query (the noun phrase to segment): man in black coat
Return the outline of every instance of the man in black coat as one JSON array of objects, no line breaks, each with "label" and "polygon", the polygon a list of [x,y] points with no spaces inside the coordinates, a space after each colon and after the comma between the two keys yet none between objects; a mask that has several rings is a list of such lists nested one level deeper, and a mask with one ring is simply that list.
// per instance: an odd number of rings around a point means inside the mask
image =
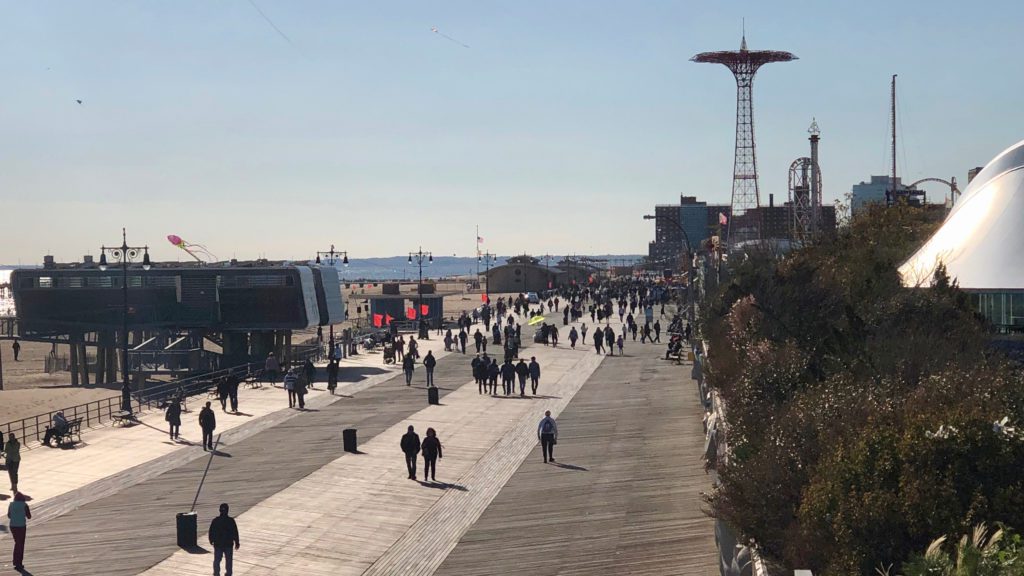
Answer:
[{"label": "man in black coat", "polygon": [[523,359],[519,359],[518,363],[515,367],[515,371],[519,382],[520,396],[525,396],[525,391],[526,379],[529,374],[529,368]]},{"label": "man in black coat", "polygon": [[508,396],[514,391],[514,380],[516,372],[515,367],[511,362],[511,360],[507,360],[501,367],[500,371],[502,379],[504,395]]},{"label": "man in black coat", "polygon": [[405,456],[409,477],[407,478],[416,480],[416,472],[417,456],[420,451],[421,447],[419,436],[414,431],[414,427],[410,425],[406,434],[402,436],[400,444],[402,450]]},{"label": "man in black coat", "polygon": [[216,421],[215,414],[211,408],[211,402],[206,402],[205,406],[201,411],[198,418],[201,427],[204,450],[214,450],[213,441],[213,432],[216,427]]},{"label": "man in black coat", "polygon": [[426,372],[426,379],[427,387],[434,387],[433,379],[434,369],[437,362],[431,351],[428,350],[423,362]]},{"label": "man in black coat", "polygon": [[214,576],[220,576],[220,563],[223,556],[225,562],[225,575],[231,576],[233,564],[233,550],[239,550],[240,543],[237,525],[234,518],[228,516],[229,507],[227,503],[222,503],[219,509],[221,514],[211,522],[208,538],[210,543],[214,548]]}]

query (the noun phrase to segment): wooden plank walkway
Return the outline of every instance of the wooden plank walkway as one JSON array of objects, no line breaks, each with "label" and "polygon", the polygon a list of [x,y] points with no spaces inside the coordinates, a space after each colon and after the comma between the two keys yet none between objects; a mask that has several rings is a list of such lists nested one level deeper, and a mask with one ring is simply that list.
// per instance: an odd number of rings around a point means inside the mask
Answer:
[{"label": "wooden plank walkway", "polygon": [[[220,502],[231,502],[233,516],[241,513],[324,466],[341,455],[341,429],[355,426],[363,443],[426,405],[426,393],[422,385],[424,375],[421,367],[417,372],[418,386],[406,387],[402,377],[393,378],[353,396],[317,408],[317,404],[331,400],[322,393],[305,413],[285,412],[288,417],[271,427],[220,448],[221,455],[215,458],[197,506],[202,534]],[[81,574],[132,575],[140,573],[179,550],[175,544],[175,513],[188,511],[208,459],[200,457],[106,496],[46,522],[30,525],[25,564],[36,574]],[[439,360],[434,377],[443,397],[466,380],[465,356],[451,355]],[[0,558],[9,569],[12,541],[6,537],[0,545]],[[274,389],[284,402],[285,393]]]},{"label": "wooden plank walkway", "polygon": [[438,576],[517,575],[718,575],[713,522],[702,513],[700,494],[711,486],[702,468],[703,433],[696,384],[689,378],[690,366],[677,366],[655,359],[665,348],[661,345],[647,346],[629,343],[626,358],[608,358],[558,418],[559,442],[554,451],[558,465],[543,465],[539,451],[531,455],[437,571]]}]

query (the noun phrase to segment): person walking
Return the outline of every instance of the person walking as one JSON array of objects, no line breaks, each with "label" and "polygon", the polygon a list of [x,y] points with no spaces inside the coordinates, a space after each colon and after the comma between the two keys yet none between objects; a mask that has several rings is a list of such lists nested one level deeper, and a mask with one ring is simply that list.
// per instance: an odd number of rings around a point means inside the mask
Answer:
[{"label": "person walking", "polygon": [[294,386],[294,390],[299,409],[302,410],[305,408],[304,401],[305,396],[311,384],[307,377],[305,370],[298,376]]},{"label": "person walking", "polygon": [[229,394],[229,385],[227,376],[219,379],[216,389],[217,391],[217,396],[222,406],[222,411],[226,412],[227,405]]},{"label": "person walking", "polygon": [[551,416],[551,412],[546,410],[545,416],[540,422],[538,426],[538,438],[541,444],[544,463],[548,463],[548,461],[555,462],[553,455],[553,447],[557,442],[558,431],[556,422]]},{"label": "person walking", "polygon": [[423,364],[426,371],[426,377],[427,387],[434,387],[434,379],[433,381],[434,369],[437,362],[435,357],[433,355],[431,350],[429,350],[423,360]]},{"label": "person walking", "polygon": [[485,385],[485,390],[489,389],[490,395],[495,395],[497,390],[497,384],[500,373],[500,368],[496,359],[493,359],[487,369],[487,382]]},{"label": "person walking", "polygon": [[613,348],[615,341],[615,334],[613,329],[609,326],[605,327],[604,331],[605,339],[605,346],[607,351],[610,355],[614,355]]},{"label": "person walking", "polygon": [[276,385],[276,381],[280,371],[280,364],[273,352],[270,352],[266,358],[264,372],[265,379],[269,381],[272,386]]},{"label": "person walking", "polygon": [[580,329],[581,337],[581,342],[584,346],[586,344],[585,339],[586,341],[586,337],[588,330],[587,325],[583,322]]},{"label": "person walking", "polygon": [[316,368],[311,358],[307,357],[303,365],[303,371],[306,378],[306,383],[311,389],[316,381]]},{"label": "person walking", "polygon": [[338,360],[332,360],[328,365],[326,369],[328,380],[327,388],[333,396],[334,395],[338,384],[339,364]]},{"label": "person walking", "polygon": [[520,396],[525,396],[525,391],[526,379],[530,372],[529,367],[521,357],[515,368],[516,373],[519,382]]},{"label": "person walking", "polygon": [[179,436],[181,421],[181,406],[177,398],[170,401],[166,408],[165,415],[165,419],[168,423],[169,427],[169,435],[171,440],[176,440]]},{"label": "person walking", "polygon": [[535,357],[531,357],[531,361],[528,367],[531,381],[532,393],[536,397],[541,371],[540,366]]},{"label": "person walking", "polygon": [[232,373],[227,376],[228,388],[228,392],[231,408],[233,413],[238,413],[238,392],[241,382],[241,378],[236,374]]},{"label": "person walking", "polygon": [[397,360],[401,362],[404,358],[405,354],[405,343],[404,336],[400,335],[395,343],[395,352],[397,356]]},{"label": "person walking", "polygon": [[12,344],[12,348],[14,359],[14,361],[19,362],[19,357],[21,346],[17,338],[15,338]]},{"label": "person walking", "polygon": [[503,390],[505,396],[509,396],[514,390],[515,367],[510,360],[506,360],[499,370],[502,378]]},{"label": "person walking", "polygon": [[570,330],[568,337],[570,342],[570,346],[574,351],[576,344],[577,340],[579,339],[579,335],[574,325]]},{"label": "person walking", "polygon": [[211,407],[211,402],[207,401],[205,406],[200,412],[198,419],[202,432],[202,439],[204,451],[210,450],[211,452],[214,448],[213,443],[213,432],[216,427],[216,421],[215,414]]},{"label": "person walking", "polygon": [[437,460],[443,457],[442,452],[442,446],[437,436],[434,428],[428,428],[426,432],[426,437],[423,441],[421,447],[422,455],[424,459],[424,480],[430,479],[432,481],[436,481],[436,464]]},{"label": "person walking", "polygon": [[661,343],[660,338],[661,326],[660,321],[656,320],[653,325],[654,333],[654,337],[653,342]]},{"label": "person walking", "polygon": [[406,386],[411,386],[412,377],[415,369],[415,361],[414,357],[410,354],[406,354],[402,362],[402,368],[405,375]]},{"label": "person walking", "polygon": [[19,571],[24,571],[24,554],[27,525],[27,520],[32,518],[31,511],[24,495],[19,492],[15,492],[13,500],[9,505],[7,514],[8,520],[8,528],[15,542],[13,552],[12,562],[14,570]]},{"label": "person walking", "polygon": [[17,493],[18,475],[21,460],[20,451],[21,444],[17,439],[15,433],[10,433],[4,446],[4,452],[6,455],[6,464],[9,477],[11,484],[11,489],[12,493]]},{"label": "person walking", "polygon": [[618,348],[619,354],[621,357],[623,354],[624,342],[624,338],[620,335],[617,339],[616,343]]},{"label": "person walking", "polygon": [[461,329],[458,336],[461,353],[464,354],[466,353],[466,346],[468,335],[465,329]]},{"label": "person walking", "polygon": [[416,464],[417,454],[421,451],[421,446],[419,437],[414,431],[414,427],[410,425],[406,434],[401,437],[400,446],[405,456],[408,472],[408,479],[416,480]]},{"label": "person walking", "polygon": [[228,503],[221,503],[219,509],[220,515],[211,522],[208,535],[209,542],[214,548],[213,570],[214,576],[220,576],[220,565],[223,557],[225,564],[225,576],[232,576],[233,564],[233,551],[240,549],[240,541],[236,520],[228,515],[229,507]]},{"label": "person walking", "polygon": [[595,353],[599,355],[603,354],[603,342],[604,344],[603,332],[599,327],[593,336],[593,345],[595,349]]},{"label": "person walking", "polygon": [[444,337],[444,348],[446,352],[452,352],[452,345],[454,340],[451,329],[448,329]]},{"label": "person walking", "polygon": [[298,376],[294,369],[289,369],[284,378],[283,385],[288,395],[289,407],[290,408],[294,407],[296,400],[296,393],[295,391],[298,386]]}]

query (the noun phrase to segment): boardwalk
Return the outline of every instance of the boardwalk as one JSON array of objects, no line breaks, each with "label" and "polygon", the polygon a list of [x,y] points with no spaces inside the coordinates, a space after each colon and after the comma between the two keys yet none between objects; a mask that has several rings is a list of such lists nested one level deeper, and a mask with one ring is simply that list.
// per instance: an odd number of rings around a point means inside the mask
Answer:
[{"label": "boardwalk", "polygon": [[556,466],[542,464],[539,449],[534,451],[438,570],[437,576],[504,575],[708,575],[717,574],[712,521],[699,510],[700,494],[710,483],[699,462],[703,447],[701,418],[696,387],[680,367],[652,360],[651,355],[662,349],[634,345],[626,351],[637,355],[606,360],[559,418],[559,442],[555,449]]},{"label": "boardwalk", "polygon": [[[545,366],[538,398],[480,396],[469,375],[467,355],[442,356],[435,377],[443,396],[440,406],[427,406],[419,367],[413,388],[388,372],[349,386],[351,397],[313,396],[304,414],[288,410],[268,413],[228,433],[199,500],[200,550],[180,551],[174,546],[174,514],[189,508],[207,459],[186,450],[168,454],[43,503],[51,518],[31,525],[26,566],[36,574],[210,574],[211,559],[204,531],[220,501],[230,502],[242,533],[242,548],[236,558],[235,574],[542,574],[597,573],[648,574],[710,574],[715,562],[712,525],[700,512],[699,492],[710,485],[698,461],[702,440],[699,409],[688,369],[655,360],[664,347],[629,345],[626,358],[601,358],[588,348],[574,351],[534,345],[526,350]],[[407,481],[397,440],[408,424],[437,427],[445,449],[436,484]],[[540,464],[535,427],[545,408],[560,416],[559,467]],[[342,428],[358,427],[362,454],[344,454],[339,443]],[[10,539],[3,539],[0,559],[9,561]],[[99,486],[101,496],[83,494]],[[101,443],[84,449],[109,450]]]}]

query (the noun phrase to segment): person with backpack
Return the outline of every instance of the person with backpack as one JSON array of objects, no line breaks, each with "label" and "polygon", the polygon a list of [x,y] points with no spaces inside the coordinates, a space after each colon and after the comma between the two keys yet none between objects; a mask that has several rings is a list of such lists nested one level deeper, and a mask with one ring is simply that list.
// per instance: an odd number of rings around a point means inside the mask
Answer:
[{"label": "person with backpack", "polygon": [[170,439],[173,440],[177,439],[179,435],[181,422],[181,406],[178,400],[175,398],[170,401],[166,407],[165,418],[169,425],[169,431]]},{"label": "person with backpack", "polygon": [[548,463],[548,461],[555,462],[553,455],[553,447],[557,442],[558,431],[556,422],[551,416],[551,412],[546,410],[545,416],[540,422],[538,426],[538,438],[541,444],[544,463]]},{"label": "person with backpack", "polygon": [[298,376],[294,369],[289,369],[284,377],[283,386],[288,394],[289,408],[294,407],[296,399],[296,393],[295,391],[298,385]]},{"label": "person with backpack", "polygon": [[432,481],[436,481],[436,464],[437,460],[443,457],[442,452],[442,446],[433,428],[428,428],[426,432],[426,438],[422,441],[421,450],[424,461],[424,480],[430,479]]}]

